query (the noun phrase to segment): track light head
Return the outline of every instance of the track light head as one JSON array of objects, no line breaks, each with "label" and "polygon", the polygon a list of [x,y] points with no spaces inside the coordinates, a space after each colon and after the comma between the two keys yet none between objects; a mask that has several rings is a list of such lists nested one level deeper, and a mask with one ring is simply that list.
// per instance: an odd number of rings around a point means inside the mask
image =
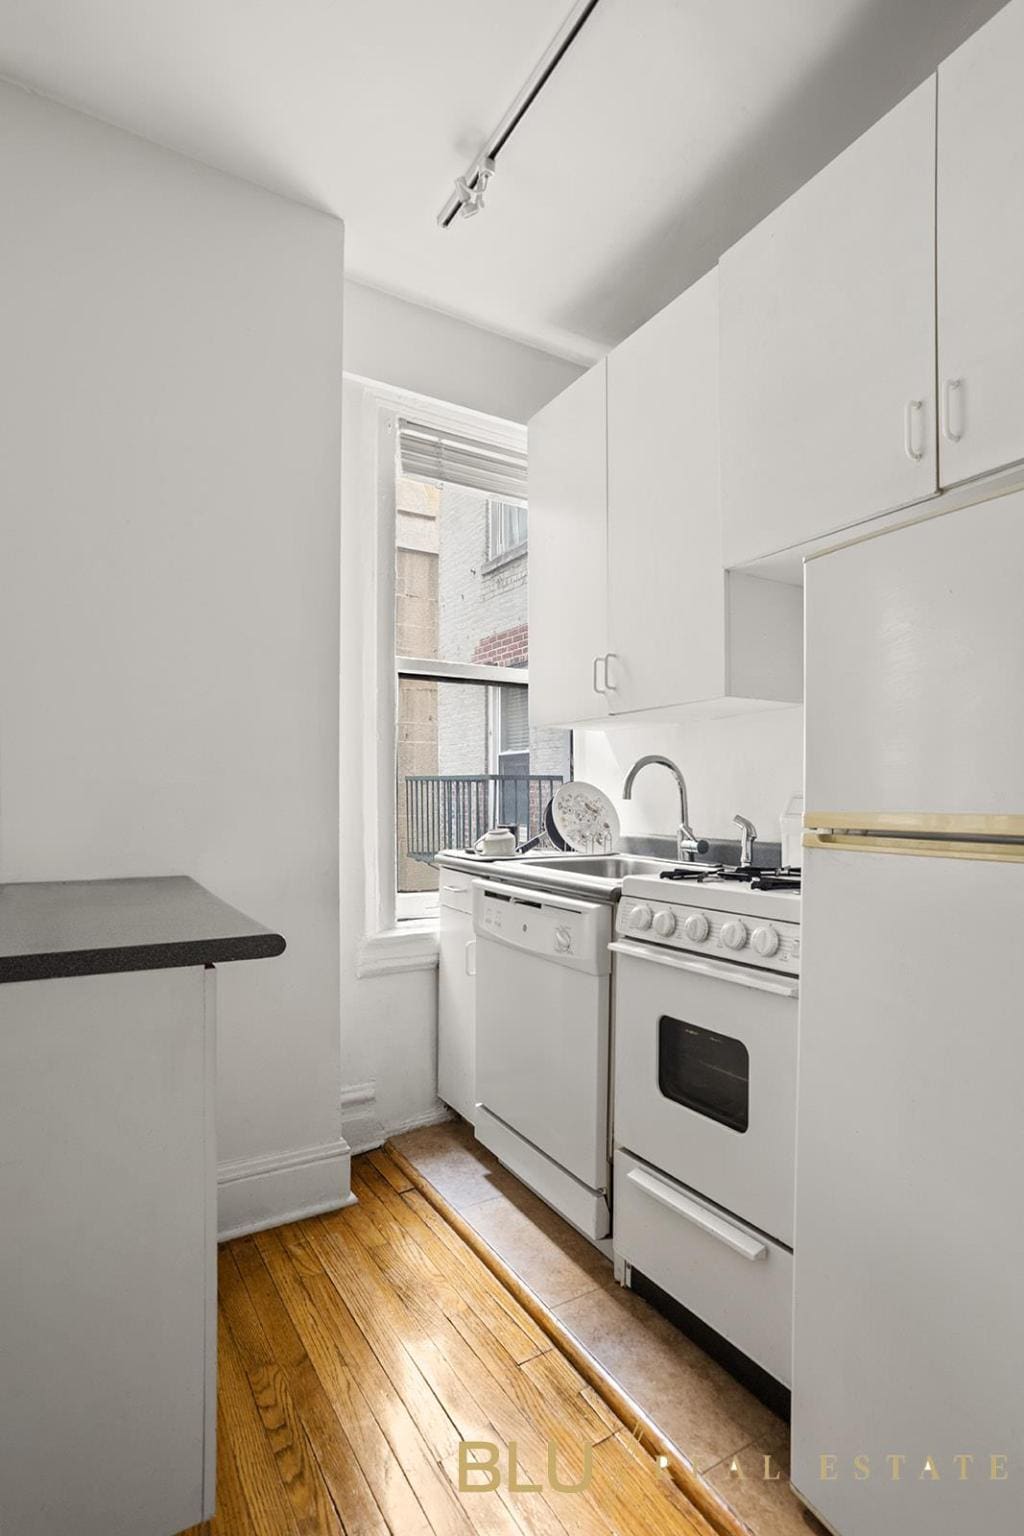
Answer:
[{"label": "track light head", "polygon": [[495,168],[494,159],[486,158],[479,162],[474,173],[456,178],[455,185],[459,206],[458,211],[460,217],[467,218],[474,216],[484,208],[486,190]]}]

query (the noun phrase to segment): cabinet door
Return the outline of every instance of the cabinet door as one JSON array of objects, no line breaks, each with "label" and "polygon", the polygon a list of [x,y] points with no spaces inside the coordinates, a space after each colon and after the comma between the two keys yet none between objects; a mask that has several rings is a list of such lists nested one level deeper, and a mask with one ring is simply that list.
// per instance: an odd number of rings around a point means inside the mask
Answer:
[{"label": "cabinet door", "polygon": [[1020,81],[1024,49],[1024,2],[1014,0],[942,65],[938,77],[938,297],[941,484],[952,484],[1024,457],[1024,196],[1024,117]]},{"label": "cabinet door", "polygon": [[[475,941],[472,915],[442,904],[440,915],[438,994],[438,1093],[440,1098],[471,1123],[475,1122],[476,1094],[476,1066]],[[441,871],[442,883],[450,878],[450,871]]]},{"label": "cabinet door", "polygon": [[719,497],[717,272],[712,271],[611,353],[608,359],[609,620],[609,703],[612,713],[654,708],[716,696],[722,692],[724,668],[724,607],[720,501]]},{"label": "cabinet door", "polygon": [[603,668],[607,644],[606,606],[607,599],[606,367],[603,360],[544,408],[529,424],[529,567],[530,717],[532,726],[568,726],[607,715]]},{"label": "cabinet door", "polygon": [[720,268],[722,490],[726,565],[734,565],[801,543],[927,496],[936,490],[934,287],[935,81],[932,77],[721,258]]}]

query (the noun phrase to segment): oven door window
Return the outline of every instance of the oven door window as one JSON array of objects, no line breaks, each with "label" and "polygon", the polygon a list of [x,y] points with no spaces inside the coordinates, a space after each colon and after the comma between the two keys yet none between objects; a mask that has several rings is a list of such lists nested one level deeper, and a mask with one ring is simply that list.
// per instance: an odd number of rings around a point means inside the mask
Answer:
[{"label": "oven door window", "polygon": [[741,1041],[663,1014],[659,1020],[658,1079],[661,1093],[691,1110],[741,1133],[746,1132],[749,1120],[749,1052]]}]

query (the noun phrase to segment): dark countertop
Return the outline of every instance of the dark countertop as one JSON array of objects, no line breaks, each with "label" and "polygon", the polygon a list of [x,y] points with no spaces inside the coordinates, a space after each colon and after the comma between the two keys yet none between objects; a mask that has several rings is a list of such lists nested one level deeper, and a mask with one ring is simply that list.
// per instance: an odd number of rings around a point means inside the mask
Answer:
[{"label": "dark countertop", "polygon": [[35,882],[0,885],[0,983],[201,965],[278,956],[285,948],[285,939],[249,918],[186,876],[63,882]]}]

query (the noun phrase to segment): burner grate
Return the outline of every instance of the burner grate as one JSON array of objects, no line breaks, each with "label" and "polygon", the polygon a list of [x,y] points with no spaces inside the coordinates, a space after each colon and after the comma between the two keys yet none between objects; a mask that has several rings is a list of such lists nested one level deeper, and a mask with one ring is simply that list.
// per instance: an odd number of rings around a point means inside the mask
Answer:
[{"label": "burner grate", "polygon": [[720,866],[698,868],[683,866],[679,866],[671,870],[661,872],[659,879],[666,881],[702,883],[708,880],[721,877],[724,873],[724,866]]},{"label": "burner grate", "polygon": [[761,868],[753,866],[736,866],[728,867],[720,865],[712,868],[693,868],[682,866],[661,873],[660,880],[685,883],[747,883],[753,891],[789,890],[798,892],[801,888],[801,870],[793,868]]}]

